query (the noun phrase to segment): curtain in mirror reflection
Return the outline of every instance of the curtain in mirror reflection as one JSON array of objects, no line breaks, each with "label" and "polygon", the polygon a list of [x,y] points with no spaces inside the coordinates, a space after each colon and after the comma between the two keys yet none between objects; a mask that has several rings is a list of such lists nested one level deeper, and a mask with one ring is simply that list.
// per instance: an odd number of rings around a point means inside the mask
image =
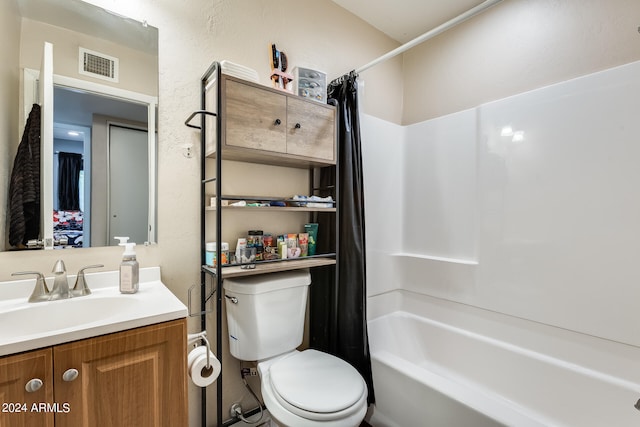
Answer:
[{"label": "curtain in mirror reflection", "polygon": [[58,209],[63,210],[80,210],[80,198],[79,187],[80,173],[83,168],[83,160],[81,154],[61,152],[58,154],[59,168],[58,195]]}]

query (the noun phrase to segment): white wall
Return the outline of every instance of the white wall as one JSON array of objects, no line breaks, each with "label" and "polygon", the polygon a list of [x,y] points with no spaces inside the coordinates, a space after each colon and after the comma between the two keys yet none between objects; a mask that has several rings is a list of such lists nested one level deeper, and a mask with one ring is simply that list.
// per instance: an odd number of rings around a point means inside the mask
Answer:
[{"label": "white wall", "polygon": [[402,232],[405,219],[403,213],[404,199],[403,194],[405,166],[405,160],[403,156],[406,137],[405,127],[365,114],[361,114],[361,132],[363,161],[366,240],[366,254],[367,296],[373,296],[400,288],[402,284],[399,280],[392,255],[400,251],[402,246]]},{"label": "white wall", "polygon": [[476,137],[477,127],[475,110],[466,110],[461,112],[444,116],[438,119],[407,126],[406,131],[404,178],[404,221],[402,250],[410,254],[427,255],[434,257],[472,261],[476,261],[476,205],[475,201],[476,189]]},{"label": "white wall", "polygon": [[[640,155],[638,144],[640,105],[637,95],[640,91],[640,63],[636,62],[485,105],[480,108],[478,180],[479,231],[478,242],[480,249],[477,290],[477,305],[505,313],[620,342],[640,346],[640,340],[636,300],[640,300],[640,273],[637,268],[637,255],[640,251],[640,191],[634,183],[640,182],[637,160]],[[521,143],[499,134],[505,123],[525,133]]]},{"label": "white wall", "polygon": [[[479,106],[475,109],[407,126],[405,149],[403,254],[398,255],[403,289],[491,310],[627,344],[639,345],[636,302],[640,300],[635,255],[640,251],[640,229],[637,219],[640,214],[640,195],[634,184],[640,180],[636,161],[640,155],[636,141],[640,128],[634,119],[640,115],[640,102],[635,95],[640,92],[640,61]],[[523,141],[513,141],[513,135],[501,135],[506,125],[523,134]]]}]

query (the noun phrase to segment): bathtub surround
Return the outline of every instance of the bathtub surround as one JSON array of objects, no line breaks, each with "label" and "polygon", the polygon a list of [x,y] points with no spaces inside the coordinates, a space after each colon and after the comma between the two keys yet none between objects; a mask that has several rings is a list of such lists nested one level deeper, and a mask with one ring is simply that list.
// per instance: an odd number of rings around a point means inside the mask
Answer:
[{"label": "bathtub surround", "polygon": [[[478,106],[479,107],[394,130],[402,140],[406,175],[396,184],[404,189],[400,251],[386,254],[399,291],[374,285],[379,294],[369,293],[371,327],[378,337],[371,344],[375,384],[385,397],[375,408],[383,418],[392,416],[390,427],[402,416],[389,401],[393,387],[385,379],[393,372],[416,373],[407,361],[425,370],[425,376],[410,376],[405,387],[426,387],[425,396],[440,392],[506,425],[602,425],[605,419],[619,426],[632,425],[640,416],[632,406],[640,395],[640,382],[621,354],[640,354],[637,330],[638,273],[635,264],[638,241],[628,236],[639,235],[637,193],[632,183],[640,181],[640,174],[634,160],[640,156],[636,142],[640,128],[634,119],[640,112],[635,94],[640,91],[640,62],[635,62]],[[437,333],[419,333],[403,322],[376,319],[394,311],[393,303],[382,313],[378,299],[393,301],[395,292],[400,292],[396,310],[403,311],[405,299],[428,295],[430,301],[441,300],[448,310]],[[471,335],[450,326],[470,306],[479,317],[483,311],[498,313],[496,324],[471,337],[475,347],[467,349],[457,337]],[[493,335],[504,326],[542,329],[548,336],[535,337],[524,333],[496,342]],[[413,346],[399,343],[404,360],[387,357],[390,336],[401,342],[404,334],[419,338]],[[581,355],[554,351],[551,346],[590,341]],[[377,136],[365,131],[369,161],[382,154]],[[450,346],[462,359],[433,361],[429,359]],[[477,394],[489,394],[499,401],[513,401],[516,407],[474,400]],[[415,310],[418,323],[432,324],[432,308]],[[499,383],[508,379],[538,390],[527,396],[522,387],[511,389]],[[476,385],[460,391],[438,381],[443,380]],[[484,378],[465,371],[479,367],[492,374]],[[527,423],[503,416],[512,412],[526,416]],[[367,117],[362,122],[378,128],[377,119]],[[486,345],[501,349],[498,354],[488,355]],[[580,389],[585,395],[577,398],[570,388]],[[531,378],[519,377],[525,372],[539,372]],[[554,410],[555,402],[560,402],[565,410]],[[381,326],[393,329],[380,335]],[[533,355],[526,350],[541,345]],[[597,348],[608,341],[604,353]],[[511,374],[499,374],[508,366]],[[548,394],[552,399],[532,398]],[[421,413],[417,404],[412,415]],[[596,408],[590,412],[577,407]],[[505,361],[493,365],[491,359]],[[627,366],[621,371],[611,366]],[[416,360],[425,354],[429,360]]]},{"label": "bathtub surround", "polygon": [[[380,248],[368,235],[369,319],[375,319],[397,310],[433,320],[433,304],[415,305],[409,311],[407,304],[426,299],[446,307],[436,320],[455,327],[464,318],[463,328],[513,345],[513,350],[534,349],[546,362],[572,368],[557,375],[570,385],[603,400],[593,404],[592,421],[583,422],[573,410],[553,413],[550,402],[524,399],[527,410],[558,425],[636,425],[637,411],[633,406],[640,394],[640,383],[629,363],[638,359],[637,311],[631,305],[640,299],[632,255],[637,253],[636,192],[631,183],[639,180],[629,159],[637,158],[634,136],[637,113],[635,81],[621,77],[640,57],[629,48],[638,45],[637,23],[631,17],[640,13],[640,4],[618,0],[606,6],[599,2],[542,2],[509,1],[404,55],[405,89],[404,127],[367,115],[363,116],[363,158],[367,178],[392,158],[406,174],[367,181],[367,223],[371,231],[390,224],[386,204],[399,203],[402,212]],[[372,337],[371,348],[378,399],[373,420],[382,426],[405,425],[393,414],[389,391],[380,389],[389,373],[398,374],[400,363],[381,363],[383,349]],[[540,375],[536,380],[556,401],[574,405],[573,396]],[[386,201],[378,193],[378,188],[400,188],[402,193]],[[412,350],[419,354],[435,338],[423,335]],[[614,403],[609,392],[623,383],[621,391]],[[578,92],[556,92],[554,99],[542,95],[572,87]],[[525,358],[514,361],[516,369],[526,370]],[[416,385],[416,375],[407,375],[406,386]],[[480,331],[472,327],[484,317],[488,319]],[[502,329],[512,330],[506,337],[499,334]],[[511,390],[504,395],[516,397],[519,392]],[[460,369],[441,365],[454,374]],[[615,421],[602,422],[604,413]],[[603,83],[600,71],[611,77]],[[403,364],[411,372],[416,365]],[[427,359],[418,363],[428,368]],[[481,363],[470,357],[469,364]],[[387,423],[376,416],[391,418]],[[623,105],[632,109],[615,110]]]},{"label": "bathtub surround", "polygon": [[[640,234],[636,219],[640,214],[633,182],[640,181],[640,174],[634,161],[639,155],[636,141],[640,128],[634,120],[640,113],[635,95],[639,90],[640,62],[635,62],[478,106],[478,107],[409,126],[397,135],[403,138],[405,176],[396,184],[404,190],[399,252],[389,254],[399,268],[397,272],[401,288],[640,347],[637,331],[637,312],[634,302],[640,299],[640,291],[635,284],[640,280],[634,260],[640,242],[631,236]],[[365,152],[380,142],[377,135],[365,131]],[[606,316],[595,316],[608,306],[616,309]],[[369,116],[363,122],[377,121]]]},{"label": "bathtub surround", "polygon": [[328,99],[337,101],[338,126],[337,147],[338,170],[321,170],[320,185],[337,186],[338,208],[337,234],[332,225],[337,222],[325,215],[319,216],[319,225],[323,238],[319,243],[319,252],[336,248],[338,263],[336,267],[330,267],[312,273],[314,286],[310,289],[310,346],[343,358],[358,370],[367,383],[369,404],[375,403],[374,388],[371,372],[366,313],[366,259],[365,242],[364,179],[362,167],[360,120],[358,104],[357,74],[351,73],[331,82],[327,90]]},{"label": "bathtub surround", "polygon": [[[637,165],[638,105],[640,62],[633,62],[404,127],[389,126],[401,141],[403,177],[395,183],[404,190],[401,206],[400,251],[387,254],[386,268],[392,269],[395,281],[387,285],[375,283],[368,299],[374,380],[381,397],[371,420],[383,426],[402,426],[425,413],[419,401],[442,402],[427,418],[437,425],[452,424],[496,425],[636,425],[640,416],[633,406],[640,394],[640,381],[633,366],[640,356],[635,301],[640,300],[635,256],[638,252],[638,215],[637,190],[631,183],[640,181]],[[365,132],[365,168],[375,168],[385,152],[376,145],[383,143],[376,134]],[[403,388],[420,397],[404,402],[394,400],[393,390]],[[378,120],[367,116],[362,120],[372,128],[382,127]],[[395,410],[403,402],[403,411]]]}]

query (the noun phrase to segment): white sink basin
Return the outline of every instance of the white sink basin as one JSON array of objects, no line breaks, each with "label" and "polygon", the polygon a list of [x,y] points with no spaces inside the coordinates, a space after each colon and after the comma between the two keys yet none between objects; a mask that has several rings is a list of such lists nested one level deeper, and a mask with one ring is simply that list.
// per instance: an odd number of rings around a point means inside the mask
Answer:
[{"label": "white sink basin", "polygon": [[[186,317],[188,309],[160,282],[160,272],[159,267],[140,269],[140,291],[135,294],[120,294],[118,286],[118,271],[85,274],[91,295],[56,301],[32,303],[26,302],[35,283],[35,279],[0,283],[0,356],[15,353],[123,330]],[[74,278],[70,276],[69,281],[72,287]]]}]

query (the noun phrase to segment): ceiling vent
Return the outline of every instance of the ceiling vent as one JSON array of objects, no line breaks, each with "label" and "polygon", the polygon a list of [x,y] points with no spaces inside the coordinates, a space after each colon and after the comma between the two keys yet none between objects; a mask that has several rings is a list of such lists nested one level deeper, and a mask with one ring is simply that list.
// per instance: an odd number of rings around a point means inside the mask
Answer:
[{"label": "ceiling vent", "polygon": [[79,50],[79,72],[80,74],[92,77],[117,83],[118,81],[118,77],[119,59],[114,57],[80,47]]}]

